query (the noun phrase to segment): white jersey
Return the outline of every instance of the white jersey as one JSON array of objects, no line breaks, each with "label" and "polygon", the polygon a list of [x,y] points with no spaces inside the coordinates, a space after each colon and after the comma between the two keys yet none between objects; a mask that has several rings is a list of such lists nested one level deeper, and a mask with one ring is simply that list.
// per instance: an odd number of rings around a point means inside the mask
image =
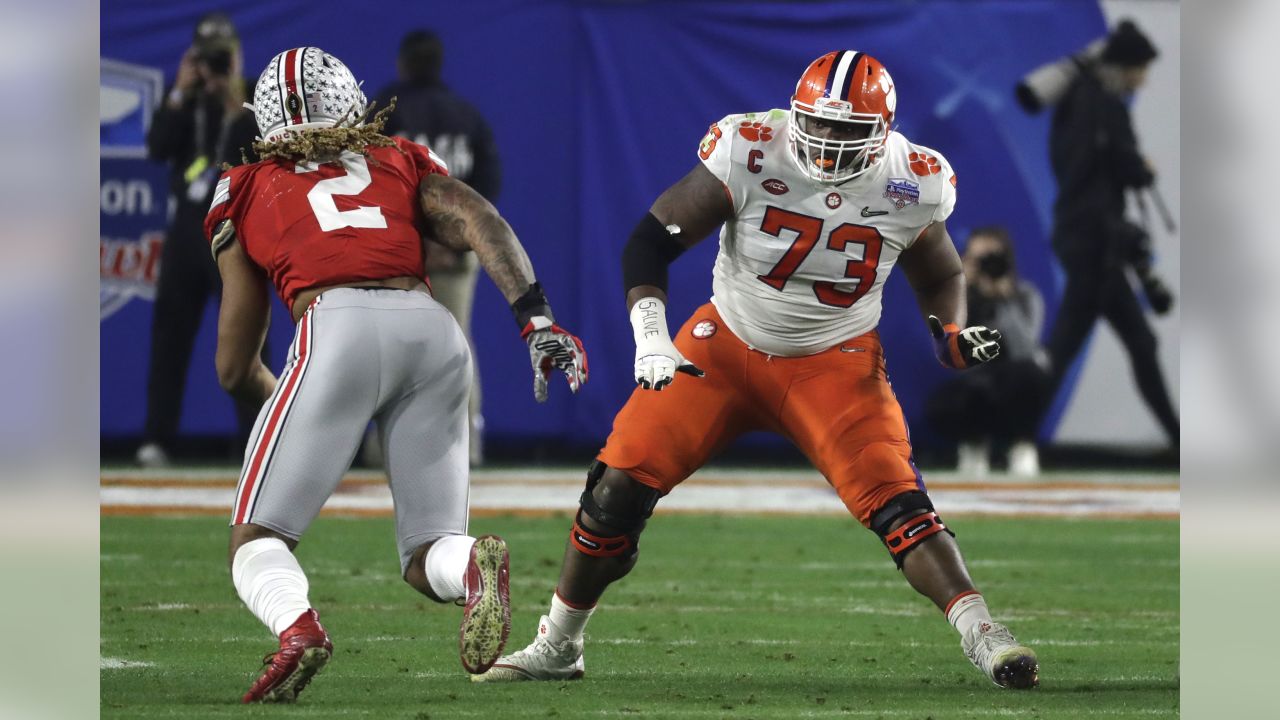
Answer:
[{"label": "white jersey", "polygon": [[840,185],[823,185],[808,179],[794,161],[788,137],[789,112],[775,109],[765,113],[730,115],[711,127],[698,153],[707,168],[724,183],[731,197],[736,216],[723,226],[713,276],[713,302],[731,331],[751,347],[774,356],[802,356],[820,352],[842,341],[875,329],[880,319],[882,287],[901,253],[912,245],[930,223],[944,221],[954,209],[956,178],[945,158],[934,150],[916,145],[895,131],[888,136],[886,151],[867,172]]}]

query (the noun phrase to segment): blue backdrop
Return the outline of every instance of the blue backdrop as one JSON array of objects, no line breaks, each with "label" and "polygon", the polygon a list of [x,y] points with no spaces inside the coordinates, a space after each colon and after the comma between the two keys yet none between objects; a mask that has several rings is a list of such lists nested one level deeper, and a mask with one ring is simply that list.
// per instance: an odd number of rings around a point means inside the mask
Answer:
[{"label": "blue backdrop", "polygon": [[[480,108],[492,124],[504,163],[504,188],[497,204],[525,243],[562,323],[582,335],[591,358],[592,380],[576,398],[558,383],[545,407],[533,402],[526,353],[503,300],[486,279],[477,293],[474,330],[484,382],[484,410],[491,441],[521,437],[593,443],[602,441],[630,389],[633,346],[622,295],[619,257],[625,238],[656,195],[697,163],[695,149],[708,124],[730,113],[785,107],[800,73],[812,59],[833,49],[855,48],[876,55],[892,72],[899,90],[898,126],[909,138],[944,152],[958,173],[959,203],[948,225],[959,242],[971,227],[996,222],[1009,226],[1017,244],[1021,272],[1045,291],[1051,321],[1056,308],[1055,281],[1046,239],[1054,186],[1047,158],[1047,119],[1023,115],[1010,90],[1026,70],[1079,48],[1106,31],[1097,3],[1074,0],[1032,2],[760,2],[700,1],[390,2],[362,5],[328,0],[223,2],[243,37],[246,73],[254,78],[274,53],[291,46],[316,45],[342,58],[364,82],[370,96],[392,79],[398,38],[410,28],[435,28],[446,42],[446,81]],[[103,111],[103,297],[101,429],[104,436],[137,435],[142,429],[151,302],[146,301],[147,272],[108,269],[108,255],[127,242],[139,243],[136,259],[146,265],[146,234],[164,226],[163,173],[143,160],[105,156],[129,154],[130,137],[138,135],[142,113],[109,119]],[[128,64],[126,79],[148,103],[156,94],[142,78],[153,67],[170,83],[197,17],[216,6],[207,3],[103,0],[101,56]],[[936,362],[908,285],[898,276],[888,283],[881,327],[895,389],[912,423],[917,445],[933,440],[919,417],[927,393],[946,375]],[[226,434],[234,428],[230,403],[217,385],[213,369],[214,317],[212,305],[197,343],[180,430],[192,434]],[[709,296],[713,238],[678,260],[671,273],[670,323],[675,327]],[[271,333],[278,367],[293,330],[288,316],[278,306]],[[151,184],[154,196],[147,207],[121,201],[130,185]],[[127,291],[108,298],[107,280]],[[119,188],[107,208],[107,183]]]}]

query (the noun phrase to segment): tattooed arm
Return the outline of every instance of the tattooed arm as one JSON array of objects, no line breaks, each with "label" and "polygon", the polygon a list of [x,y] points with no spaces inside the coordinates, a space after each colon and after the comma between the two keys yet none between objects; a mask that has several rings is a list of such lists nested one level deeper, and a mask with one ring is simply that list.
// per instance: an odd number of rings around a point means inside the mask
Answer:
[{"label": "tattooed arm", "polygon": [[446,176],[433,174],[426,177],[420,185],[420,200],[428,223],[437,242],[457,251],[474,250],[479,262],[509,303],[515,303],[535,281],[535,274],[529,258],[509,225],[486,199],[461,181]]},{"label": "tattooed arm", "polygon": [[580,340],[557,324],[546,297],[535,276],[530,260],[510,227],[487,200],[462,182],[442,175],[426,176],[420,186],[420,200],[429,226],[437,242],[457,251],[473,250],[479,262],[510,304],[517,324],[528,346],[534,374],[534,395],[540,403],[547,399],[549,377],[553,369],[563,370],[572,392],[576,392],[588,377],[586,353]]}]

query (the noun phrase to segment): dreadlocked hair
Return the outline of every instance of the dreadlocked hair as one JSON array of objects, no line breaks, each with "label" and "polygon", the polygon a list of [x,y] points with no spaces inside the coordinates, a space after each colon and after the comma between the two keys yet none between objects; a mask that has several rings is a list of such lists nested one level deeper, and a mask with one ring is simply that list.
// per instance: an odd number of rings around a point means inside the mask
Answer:
[{"label": "dreadlocked hair", "polygon": [[[334,160],[345,150],[365,155],[372,147],[397,147],[392,139],[381,132],[388,116],[395,108],[396,98],[392,97],[386,107],[369,117],[374,107],[373,102],[359,115],[354,107],[331,127],[286,133],[277,139],[270,141],[255,141],[252,147],[260,160],[281,159],[299,162],[325,162]],[[248,162],[242,147],[242,160]]]}]

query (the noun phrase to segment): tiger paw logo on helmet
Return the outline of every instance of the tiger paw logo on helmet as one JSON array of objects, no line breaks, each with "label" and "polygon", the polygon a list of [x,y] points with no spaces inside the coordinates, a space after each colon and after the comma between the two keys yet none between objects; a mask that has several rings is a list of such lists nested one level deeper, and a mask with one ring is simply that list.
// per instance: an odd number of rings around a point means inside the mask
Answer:
[{"label": "tiger paw logo on helmet", "polygon": [[772,128],[764,125],[760,122],[744,121],[739,125],[739,134],[747,140],[752,142],[767,141],[771,140],[772,136]]}]

